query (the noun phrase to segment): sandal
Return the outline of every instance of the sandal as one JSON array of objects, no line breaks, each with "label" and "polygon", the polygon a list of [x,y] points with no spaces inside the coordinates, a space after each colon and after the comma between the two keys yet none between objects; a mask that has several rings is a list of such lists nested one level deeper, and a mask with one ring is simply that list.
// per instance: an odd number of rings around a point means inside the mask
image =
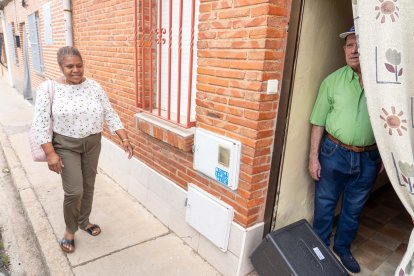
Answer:
[{"label": "sandal", "polygon": [[96,224],[91,224],[93,225],[88,228],[84,229],[82,229],[91,235],[92,236],[96,236],[100,234],[101,233],[101,229],[100,226]]},{"label": "sandal", "polygon": [[62,238],[63,239],[59,241],[60,246],[63,252],[70,253],[74,252],[75,248],[75,244],[74,240],[73,240]]}]

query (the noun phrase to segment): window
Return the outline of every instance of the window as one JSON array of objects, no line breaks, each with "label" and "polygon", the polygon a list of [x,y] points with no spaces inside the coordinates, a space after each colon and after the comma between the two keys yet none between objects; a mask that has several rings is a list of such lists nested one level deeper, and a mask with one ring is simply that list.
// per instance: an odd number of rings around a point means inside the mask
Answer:
[{"label": "window", "polygon": [[32,55],[32,65],[35,71],[42,73],[44,68],[42,59],[38,32],[39,28],[38,27],[39,19],[38,12],[36,12],[29,15],[28,14],[29,32],[29,37]]},{"label": "window", "polygon": [[141,4],[139,16],[139,39],[137,47],[138,83],[138,105],[145,111],[185,127],[194,126],[195,114],[196,73],[197,67],[197,32],[199,9],[199,2],[195,0],[189,1],[171,0],[159,0],[157,1],[137,1]]},{"label": "window", "polygon": [[7,28],[9,47],[11,51],[11,57],[14,64],[18,65],[17,50],[16,52],[15,43],[14,29],[14,25],[13,23],[9,23],[7,27]]},{"label": "window", "polygon": [[44,27],[44,31],[45,41],[47,45],[52,45],[53,43],[53,33],[52,26],[51,7],[51,3],[49,2],[50,3],[45,3],[43,6],[43,11]]}]

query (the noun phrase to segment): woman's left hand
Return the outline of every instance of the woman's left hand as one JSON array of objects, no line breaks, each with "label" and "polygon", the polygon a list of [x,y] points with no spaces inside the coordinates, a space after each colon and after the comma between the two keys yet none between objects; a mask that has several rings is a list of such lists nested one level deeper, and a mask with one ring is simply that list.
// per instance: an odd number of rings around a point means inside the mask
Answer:
[{"label": "woman's left hand", "polygon": [[125,152],[126,153],[128,154],[128,159],[131,159],[133,155],[133,148],[129,141],[130,140],[126,140],[122,142],[122,145]]}]

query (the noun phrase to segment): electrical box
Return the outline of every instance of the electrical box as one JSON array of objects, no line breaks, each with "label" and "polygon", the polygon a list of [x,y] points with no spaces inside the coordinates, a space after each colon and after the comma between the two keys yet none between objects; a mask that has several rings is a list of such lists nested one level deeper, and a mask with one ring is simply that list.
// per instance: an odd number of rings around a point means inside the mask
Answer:
[{"label": "electrical box", "polygon": [[234,214],[234,210],[231,206],[220,200],[214,197],[210,194],[195,185],[191,183],[188,186],[186,210],[186,222],[214,244],[220,248],[223,252],[227,251],[228,244],[231,226]]},{"label": "electrical box", "polygon": [[273,80],[268,80],[267,83],[267,94],[276,94],[278,90],[278,87],[279,83],[277,79],[271,79]]},{"label": "electrical box", "polygon": [[193,162],[194,169],[214,179],[223,185],[233,190],[237,190],[239,179],[241,148],[241,142],[239,141],[210,132],[201,128],[196,128],[195,132],[194,153],[194,164]]}]

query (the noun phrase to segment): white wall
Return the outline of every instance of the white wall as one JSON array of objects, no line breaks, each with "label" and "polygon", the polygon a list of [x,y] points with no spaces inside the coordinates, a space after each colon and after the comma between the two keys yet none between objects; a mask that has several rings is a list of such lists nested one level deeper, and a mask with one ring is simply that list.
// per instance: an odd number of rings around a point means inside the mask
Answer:
[{"label": "white wall", "polygon": [[226,252],[222,252],[219,248],[186,223],[185,218],[186,210],[185,203],[187,196],[187,192],[170,180],[158,173],[135,157],[129,160],[125,157],[124,151],[108,139],[102,138],[102,150],[99,163],[99,167],[108,175],[113,179],[124,189],[133,196],[160,221],[191,247],[202,257],[221,273],[226,276],[240,276],[245,275],[253,270],[249,257],[252,252],[261,242],[264,229],[264,223],[259,223],[249,228],[244,228],[233,221],[231,225],[228,249]]}]

